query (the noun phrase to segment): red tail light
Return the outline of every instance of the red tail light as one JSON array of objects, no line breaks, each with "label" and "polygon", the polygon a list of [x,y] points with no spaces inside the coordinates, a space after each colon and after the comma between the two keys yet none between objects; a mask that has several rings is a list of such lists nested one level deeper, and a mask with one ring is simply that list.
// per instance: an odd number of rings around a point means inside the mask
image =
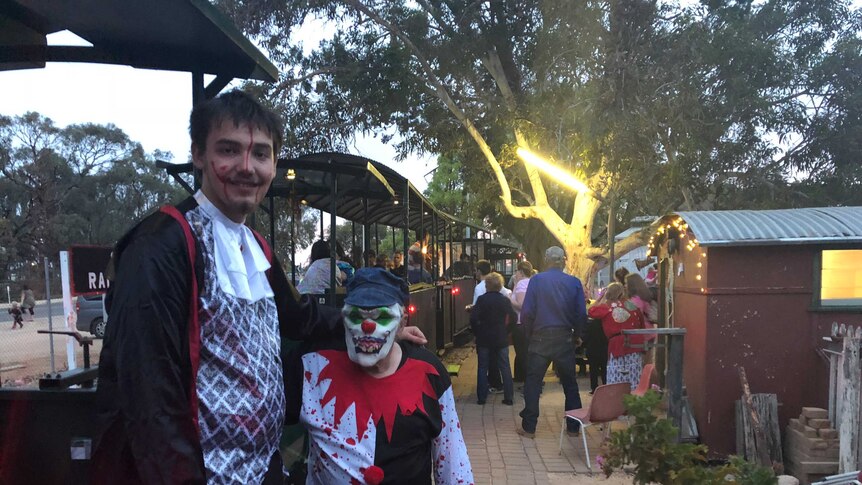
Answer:
[{"label": "red tail light", "polygon": [[411,304],[408,307],[408,312],[409,314],[413,314],[415,313],[417,309],[415,305]]},{"label": "red tail light", "polygon": [[453,287],[451,290],[451,294],[453,295],[457,295],[460,294],[460,288],[458,287]]}]

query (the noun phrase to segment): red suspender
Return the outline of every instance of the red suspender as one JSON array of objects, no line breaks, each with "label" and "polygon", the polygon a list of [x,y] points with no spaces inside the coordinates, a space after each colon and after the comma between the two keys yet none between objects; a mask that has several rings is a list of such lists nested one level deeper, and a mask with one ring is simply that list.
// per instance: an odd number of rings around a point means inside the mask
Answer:
[{"label": "red suspender", "polygon": [[188,327],[189,349],[191,369],[191,377],[189,397],[189,405],[194,425],[200,435],[198,407],[198,399],[196,391],[196,378],[200,363],[200,325],[198,312],[199,288],[195,269],[196,253],[195,241],[189,223],[176,207],[169,205],[161,206],[160,211],[175,219],[181,227],[185,237],[190,266],[191,280],[191,293],[189,306]]},{"label": "red suspender", "polygon": [[[189,308],[188,336],[189,340],[189,352],[191,363],[191,377],[189,399],[190,410],[195,427],[200,435],[200,430],[198,410],[198,400],[196,390],[196,378],[200,363],[201,332],[198,311],[199,289],[195,270],[196,252],[195,241],[189,223],[176,207],[169,205],[161,206],[160,211],[175,219],[181,227],[185,237],[191,272],[191,280],[192,284]],[[268,261],[272,263],[272,250],[263,237],[255,231],[252,230]]]},{"label": "red suspender", "polygon": [[256,231],[252,228],[251,230],[265,254],[266,259],[271,263],[272,262],[273,256],[271,248],[264,238]]}]

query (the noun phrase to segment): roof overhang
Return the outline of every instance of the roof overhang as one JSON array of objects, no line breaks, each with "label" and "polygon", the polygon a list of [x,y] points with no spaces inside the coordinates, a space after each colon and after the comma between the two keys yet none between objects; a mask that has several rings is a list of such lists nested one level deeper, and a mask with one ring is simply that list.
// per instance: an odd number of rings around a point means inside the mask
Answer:
[{"label": "roof overhang", "polygon": [[[200,75],[210,74],[218,77],[207,91],[220,90],[233,78],[252,79],[273,82],[278,79],[278,69],[222,14],[205,0],[6,0],[0,3],[0,70],[43,68],[47,62],[79,62],[124,65],[138,68],[190,72]],[[90,43],[92,47],[70,46],[48,46],[47,35],[66,29]],[[207,92],[208,97],[215,94]]]},{"label": "roof overhang", "polygon": [[757,246],[817,244],[825,245],[862,243],[862,207],[817,207],[809,208],[765,210],[695,211],[682,211],[664,216],[653,224],[653,229],[666,225],[677,218],[684,220],[688,230],[692,232],[700,246]]}]

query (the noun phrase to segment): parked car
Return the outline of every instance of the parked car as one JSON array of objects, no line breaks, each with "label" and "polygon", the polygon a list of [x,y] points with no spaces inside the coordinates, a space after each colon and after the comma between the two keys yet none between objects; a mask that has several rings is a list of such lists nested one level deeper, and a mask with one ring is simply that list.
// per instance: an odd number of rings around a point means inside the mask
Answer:
[{"label": "parked car", "polygon": [[103,311],[103,295],[91,295],[87,296],[78,296],[76,301],[77,321],[77,327],[78,331],[85,331],[90,333],[97,338],[103,338],[105,330],[105,321]]}]

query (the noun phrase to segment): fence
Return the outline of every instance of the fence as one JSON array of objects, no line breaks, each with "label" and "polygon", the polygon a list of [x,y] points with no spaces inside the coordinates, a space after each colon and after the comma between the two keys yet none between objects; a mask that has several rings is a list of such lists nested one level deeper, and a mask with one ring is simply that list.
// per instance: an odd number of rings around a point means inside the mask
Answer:
[{"label": "fence", "polygon": [[859,442],[862,435],[862,417],[860,413],[862,401],[862,364],[860,364],[860,349],[862,349],[862,328],[843,325],[833,324],[832,336],[827,339],[833,342],[832,348],[824,349],[824,354],[828,357],[830,365],[829,410],[829,418],[839,432],[840,447],[839,454],[839,472],[843,473],[858,470],[862,464],[862,447]]},{"label": "fence", "polygon": [[[67,344],[70,336],[38,334],[37,330],[48,330],[51,326],[55,330],[65,329],[65,320],[63,315],[61,299],[53,299],[50,305],[51,317],[49,322],[49,302],[44,300],[38,301],[31,322],[29,312],[24,315],[23,328],[12,328],[12,315],[7,312],[11,305],[5,302],[0,305],[0,318],[6,318],[0,325],[0,387],[37,387],[39,378],[49,373],[58,372],[68,369]],[[96,340],[90,351],[91,364],[98,363],[102,340]],[[83,349],[73,341],[72,347],[78,368],[83,366]]]}]

